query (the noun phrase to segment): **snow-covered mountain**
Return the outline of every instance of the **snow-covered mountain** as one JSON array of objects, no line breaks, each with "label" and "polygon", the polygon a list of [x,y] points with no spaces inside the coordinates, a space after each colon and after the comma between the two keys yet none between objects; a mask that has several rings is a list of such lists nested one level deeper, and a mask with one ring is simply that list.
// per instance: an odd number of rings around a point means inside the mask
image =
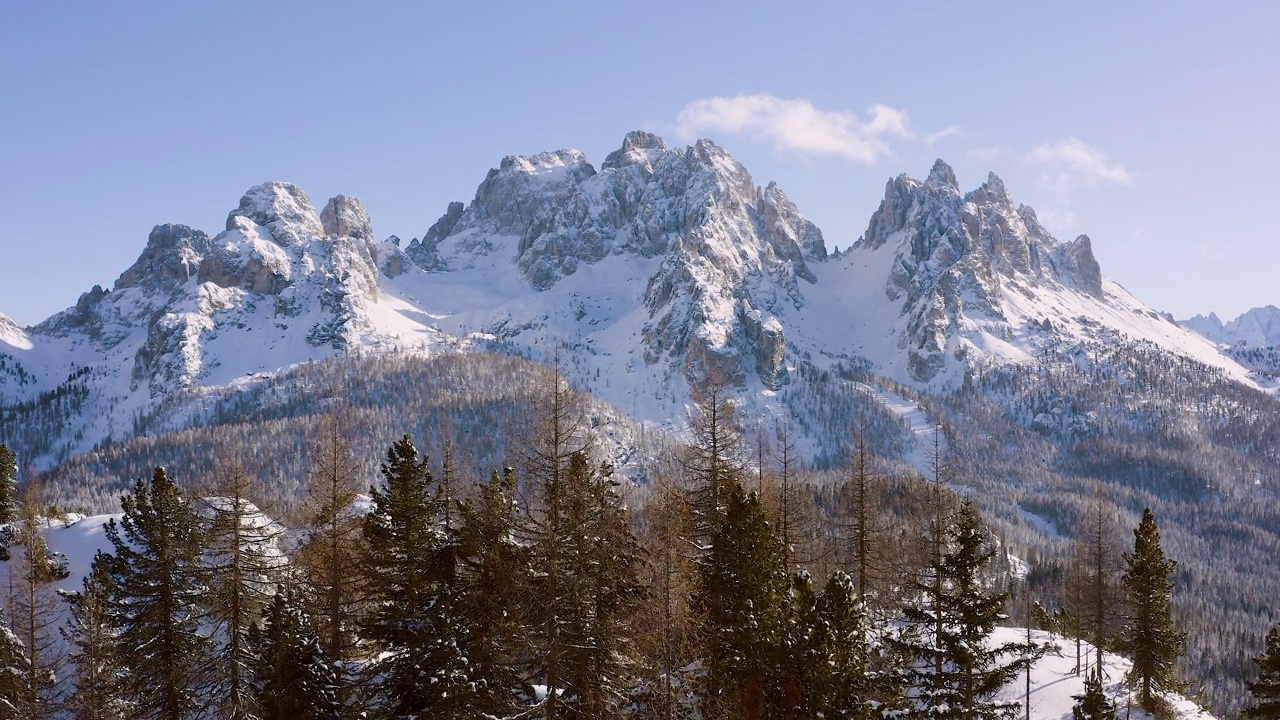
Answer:
[{"label": "snow-covered mountain", "polygon": [[1270,347],[1280,345],[1280,309],[1272,305],[1250,309],[1233,320],[1224,323],[1216,314],[1211,312],[1208,316],[1198,315],[1180,322],[1183,326],[1198,333],[1211,341],[1227,345],[1246,345],[1252,347]]},{"label": "snow-covered mountain", "polygon": [[227,391],[250,377],[340,352],[449,352],[481,347],[558,358],[569,374],[588,390],[643,421],[679,424],[690,386],[709,377],[734,384],[748,402],[785,414],[780,401],[796,371],[856,365],[923,390],[955,387],[976,367],[1027,362],[1044,351],[1084,352],[1090,344],[1142,340],[1249,382],[1247,371],[1208,342],[1143,304],[1102,274],[1086,236],[1060,243],[1043,228],[1030,208],[1015,204],[994,174],[978,189],[962,194],[950,168],[939,160],[923,182],[903,175],[891,180],[864,237],[839,256],[828,256],[822,234],[775,185],[757,186],[746,169],[710,140],[675,149],[649,133],[632,132],[597,170],[578,150],[508,157],[486,175],[469,204],[452,203],[420,240],[375,242],[368,214],[355,198],[335,196],[318,213],[302,189],[277,181],[249,189],[215,237],[183,225],[157,225],[137,262],[107,290],[95,286],[66,311],[25,330],[0,316],[0,404],[37,410],[45,402],[75,408],[34,446],[25,456],[44,466],[133,433],[139,419],[163,402]]}]

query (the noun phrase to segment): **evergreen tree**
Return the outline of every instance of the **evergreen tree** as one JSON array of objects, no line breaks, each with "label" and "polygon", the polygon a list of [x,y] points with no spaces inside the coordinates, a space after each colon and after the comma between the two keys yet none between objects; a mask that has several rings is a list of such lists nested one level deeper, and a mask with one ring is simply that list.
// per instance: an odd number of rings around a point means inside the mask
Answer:
[{"label": "evergreen tree", "polygon": [[249,479],[242,467],[234,466],[219,471],[223,478],[200,504],[204,525],[204,562],[209,574],[209,586],[203,598],[207,621],[215,628],[221,644],[207,669],[209,693],[217,707],[219,717],[225,720],[242,720],[256,716],[255,698],[250,690],[252,654],[248,639],[249,628],[262,618],[274,595],[284,564],[284,558],[278,542],[284,530],[249,500]]},{"label": "evergreen tree", "polygon": [[913,682],[918,689],[919,712],[933,718],[999,718],[1016,708],[1018,704],[992,701],[994,694],[1032,663],[1033,648],[1025,643],[1012,642],[990,647],[987,641],[997,622],[1005,616],[1002,611],[1009,594],[989,592],[984,572],[995,553],[988,540],[976,507],[968,500],[962,503],[947,547],[918,588],[928,599],[920,605],[904,608],[904,614],[915,630],[914,636],[894,641],[903,653],[915,659]]},{"label": "evergreen tree", "polygon": [[108,611],[116,631],[114,651],[121,665],[129,668],[123,696],[133,704],[134,717],[161,720],[180,720],[194,715],[200,709],[202,694],[197,673],[207,660],[210,642],[198,632],[199,604],[208,586],[208,575],[200,560],[199,519],[162,467],[155,470],[150,485],[139,480],[131,493],[121,497],[123,516],[118,524],[112,519],[104,530],[115,552],[97,556],[108,575],[109,600]]},{"label": "evergreen tree", "polygon": [[474,699],[467,673],[467,659],[458,646],[462,631],[451,601],[455,551],[437,524],[443,503],[432,494],[432,476],[426,458],[421,459],[408,435],[390,447],[381,469],[385,481],[382,487],[371,488],[372,506],[363,523],[367,546],[365,559],[368,588],[373,605],[365,624],[365,635],[386,653],[371,668],[385,715],[400,718],[431,716],[444,718],[467,717]]},{"label": "evergreen tree", "polygon": [[532,693],[524,691],[517,664],[529,631],[523,606],[529,583],[530,549],[516,541],[516,482],[514,472],[508,469],[501,476],[495,471],[490,480],[478,488],[475,497],[462,504],[457,604],[465,630],[465,649],[470,662],[470,677],[476,692],[476,711],[483,716],[503,717],[516,713],[520,699]]},{"label": "evergreen tree", "polygon": [[10,557],[10,547],[14,544],[16,533],[16,525],[19,515],[17,482],[16,478],[17,462],[16,456],[6,444],[0,444],[0,561],[7,561]]},{"label": "evergreen tree", "polygon": [[1124,555],[1126,567],[1122,582],[1126,593],[1126,615],[1122,633],[1123,647],[1134,661],[1129,679],[1140,687],[1140,703],[1149,710],[1153,709],[1156,691],[1180,691],[1181,685],[1177,677],[1175,663],[1183,650],[1185,635],[1176,628],[1171,617],[1170,598],[1173,585],[1171,578],[1177,563],[1165,558],[1160,541],[1160,535],[1153,512],[1148,507],[1134,533],[1135,539],[1133,553]]},{"label": "evergreen tree", "polygon": [[861,598],[852,579],[842,571],[831,576],[815,606],[812,644],[816,670],[810,691],[813,698],[814,717],[853,719],[867,718],[870,714],[873,701],[882,706],[891,706],[896,703],[898,691],[891,677],[874,675],[872,670],[869,621]]},{"label": "evergreen tree", "polygon": [[705,659],[710,673],[704,711],[708,717],[743,718],[763,718],[778,695],[778,648],[784,646],[789,585],[785,569],[785,551],[755,494],[747,495],[736,482],[729,495],[724,517],[713,533],[710,552],[701,562],[698,593],[694,603],[703,619]]},{"label": "evergreen tree", "polygon": [[12,631],[4,621],[3,613],[0,611],[0,717],[11,718],[22,718],[22,709],[27,693],[30,670],[26,652],[21,640]]},{"label": "evergreen tree", "polygon": [[289,591],[280,590],[275,595],[261,625],[255,624],[250,627],[247,640],[252,652],[250,687],[261,720],[338,720],[342,708],[337,695],[337,679],[333,667],[327,660],[309,620]]},{"label": "evergreen tree", "polygon": [[1265,652],[1254,660],[1258,670],[1258,678],[1247,685],[1253,697],[1253,703],[1245,712],[1245,716],[1253,720],[1273,719],[1280,718],[1280,626],[1270,630],[1266,638]]},{"label": "evergreen tree", "polygon": [[571,705],[579,718],[612,718],[618,715],[632,684],[633,614],[641,597],[639,578],[640,552],[624,508],[614,489],[612,469],[606,465],[593,467],[584,453],[575,453],[570,459],[568,471],[568,511],[565,572],[566,586],[563,635],[567,648],[564,658],[564,685],[572,691]]},{"label": "evergreen tree", "polygon": [[1077,701],[1072,710],[1073,720],[1116,720],[1116,711],[1113,703],[1104,691],[1101,676],[1101,666],[1096,666],[1093,672],[1085,679],[1084,686],[1085,694],[1073,696]]},{"label": "evergreen tree", "polygon": [[108,584],[110,579],[106,563],[95,559],[90,572],[83,580],[81,591],[64,593],[64,598],[70,604],[68,622],[60,631],[69,648],[69,659],[74,671],[75,688],[67,700],[66,709],[77,720],[127,720],[135,715],[119,693],[125,671],[118,661],[113,648],[115,630],[111,622],[108,601],[111,594]]}]

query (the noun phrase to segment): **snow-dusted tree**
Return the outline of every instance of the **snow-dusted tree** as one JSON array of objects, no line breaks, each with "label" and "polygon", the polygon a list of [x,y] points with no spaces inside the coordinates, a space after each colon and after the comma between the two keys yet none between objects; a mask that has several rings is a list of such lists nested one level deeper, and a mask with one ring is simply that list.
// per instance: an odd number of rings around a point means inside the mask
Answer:
[{"label": "snow-dusted tree", "polygon": [[162,467],[156,469],[149,484],[139,479],[130,493],[121,497],[123,516],[120,522],[109,521],[104,530],[115,551],[97,556],[109,578],[108,612],[115,630],[114,652],[120,663],[128,669],[122,695],[133,705],[134,718],[179,720],[193,716],[202,704],[198,673],[207,663],[210,642],[198,629],[199,608],[208,584],[208,573],[200,558],[199,518]]},{"label": "snow-dusted tree", "polygon": [[251,690],[253,655],[248,639],[250,627],[260,621],[275,594],[284,566],[284,558],[279,543],[285,529],[266,515],[250,499],[250,480],[243,467],[234,465],[217,470],[219,478],[212,486],[211,494],[201,500],[198,509],[203,523],[204,559],[208,572],[208,588],[202,600],[206,612],[205,619],[216,630],[219,646],[206,669],[206,686],[221,718],[225,720],[245,720],[257,716],[256,699]]},{"label": "snow-dusted tree", "polygon": [[4,620],[3,613],[0,611],[0,717],[21,718],[26,696],[30,671],[27,659],[27,654],[21,640],[12,631]]},{"label": "snow-dusted tree", "polygon": [[476,690],[475,709],[482,716],[505,717],[516,713],[523,698],[527,697],[517,665],[529,633],[524,605],[529,584],[530,550],[516,539],[518,519],[515,500],[516,482],[514,472],[509,469],[501,475],[495,471],[488,482],[477,488],[475,496],[461,504],[457,607],[465,629],[465,652],[470,661],[470,678]]},{"label": "snow-dusted tree", "polygon": [[1103,688],[1101,673],[1101,666],[1096,666],[1085,680],[1084,685],[1084,694],[1073,696],[1076,702],[1072,709],[1073,720],[1116,720],[1116,711],[1113,703],[1106,694]]},{"label": "snow-dusted tree", "polygon": [[19,516],[17,480],[16,481],[17,457],[6,444],[0,444],[0,561],[8,560],[10,556],[10,547],[14,542],[16,531],[16,524]]},{"label": "snow-dusted tree", "polygon": [[567,647],[564,656],[564,683],[572,695],[566,704],[572,706],[574,715],[586,718],[617,717],[634,683],[633,642],[635,632],[632,623],[641,594],[638,575],[641,558],[626,512],[616,491],[611,467],[592,465],[584,453],[575,453],[570,459],[567,477],[568,492],[564,576],[563,638]]},{"label": "snow-dusted tree", "polygon": [[1123,556],[1127,567],[1122,580],[1126,596],[1126,611],[1121,646],[1132,657],[1133,665],[1128,678],[1140,688],[1140,702],[1146,708],[1153,709],[1157,691],[1178,691],[1182,686],[1177,677],[1176,661],[1183,651],[1186,636],[1174,624],[1171,616],[1170,599],[1173,585],[1171,577],[1178,563],[1165,558],[1155,517],[1150,508],[1146,508],[1139,524],[1134,531],[1134,551]]},{"label": "snow-dusted tree", "polygon": [[468,677],[468,660],[458,646],[463,633],[452,600],[456,550],[438,525],[442,502],[432,491],[433,478],[426,458],[420,459],[413,443],[407,435],[391,446],[381,467],[385,483],[371,489],[372,505],[362,524],[367,544],[365,562],[368,586],[372,607],[364,623],[365,635],[385,653],[371,667],[382,712],[391,717],[467,717],[474,702],[473,687]]},{"label": "snow-dusted tree", "polygon": [[756,495],[747,495],[735,481],[727,499],[724,516],[712,535],[710,553],[702,559],[695,603],[703,622],[703,645],[709,676],[703,712],[709,717],[761,718],[777,695],[779,652],[786,640],[786,619],[790,586],[786,571],[785,550]]},{"label": "snow-dusted tree", "polygon": [[904,614],[914,632],[894,641],[900,651],[913,658],[912,683],[917,689],[918,712],[925,716],[941,718],[997,718],[1009,713],[1018,704],[992,701],[994,694],[1026,668],[1036,650],[1024,643],[989,644],[988,639],[1003,614],[1009,594],[991,591],[986,568],[995,554],[976,508],[967,500],[962,503],[944,551],[917,585],[923,600],[904,609]]},{"label": "snow-dusted tree", "polygon": [[133,716],[132,708],[121,697],[120,691],[125,670],[119,663],[114,650],[115,631],[108,606],[110,576],[106,570],[106,563],[94,561],[90,573],[83,579],[81,591],[64,593],[63,597],[70,604],[68,621],[60,631],[69,649],[68,658],[73,669],[74,689],[66,701],[65,708],[76,720],[126,720]]},{"label": "snow-dusted tree", "polygon": [[292,594],[282,589],[276,593],[261,624],[252,625],[248,633],[252,671],[249,675],[249,686],[254,697],[258,717],[262,720],[336,720],[342,716],[342,707],[337,694],[337,680],[333,666],[327,660],[309,620]]},{"label": "snow-dusted tree", "polygon": [[1280,717],[1280,626],[1271,629],[1267,635],[1264,653],[1253,660],[1258,672],[1256,680],[1247,684],[1254,700],[1244,714],[1251,720],[1275,719]]}]

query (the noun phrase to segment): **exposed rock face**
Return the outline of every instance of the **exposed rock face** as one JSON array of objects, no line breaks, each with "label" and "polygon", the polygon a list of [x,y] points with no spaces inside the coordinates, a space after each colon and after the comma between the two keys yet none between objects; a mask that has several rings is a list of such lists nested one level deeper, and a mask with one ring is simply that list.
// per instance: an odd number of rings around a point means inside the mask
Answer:
[{"label": "exposed rock face", "polygon": [[228,215],[226,230],[231,231],[239,228],[236,217],[245,218],[265,228],[271,240],[280,245],[286,247],[300,244],[310,239],[325,236],[325,230],[307,194],[292,184],[280,182],[270,182],[253,187],[241,198],[239,206]]},{"label": "exposed rock face", "polygon": [[[510,156],[490,172],[467,208],[455,202],[420,242],[413,243],[405,253],[421,268],[434,271],[470,267],[479,257],[495,253],[507,254],[533,289],[545,290],[584,267],[618,254],[662,259],[648,283],[644,299],[652,318],[644,331],[646,360],[654,363],[667,356],[682,364],[686,377],[697,382],[709,370],[741,384],[754,371],[766,386],[775,387],[786,380],[781,324],[772,318],[804,304],[800,280],[815,281],[807,263],[823,261],[827,254],[821,231],[802,216],[775,183],[759,190],[746,170],[723,149],[704,139],[685,149],[672,149],[651,133],[633,132],[624,137],[622,147],[608,156],[598,172],[579,151],[565,150],[528,157]],[[757,342],[765,342],[764,359],[756,364]]]},{"label": "exposed rock face", "polygon": [[133,287],[145,282],[161,284],[170,287],[183,284],[195,274],[204,256],[210,252],[213,246],[211,240],[204,232],[179,224],[156,225],[149,235],[146,247],[136,262],[117,279],[114,286],[116,290]]},{"label": "exposed rock face", "polygon": [[981,187],[962,196],[951,167],[938,159],[924,183],[902,175],[887,183],[885,197],[856,248],[874,250],[895,242],[899,250],[885,289],[891,299],[905,299],[904,312],[909,318],[904,344],[914,380],[928,381],[942,368],[948,339],[955,334],[960,318],[1005,322],[1002,295],[1006,290],[1028,293],[1037,288],[1074,289],[1099,299],[1103,297],[1101,274],[1088,238],[1083,235],[1070,243],[1062,244],[1045,230],[1031,208],[1014,205],[1002,181],[993,172]]},{"label": "exposed rock face", "polygon": [[[293,267],[289,253],[270,240],[275,234],[260,232],[266,228],[243,216],[234,216],[230,219],[228,231],[215,238],[213,251],[203,259],[199,269],[200,282],[210,282],[225,288],[239,288],[257,294],[278,294],[291,284]],[[292,233],[294,228],[284,228]]]},{"label": "exposed rock face", "polygon": [[373,243],[374,237],[369,216],[358,199],[342,195],[330,199],[321,213],[320,218],[325,236],[349,237]]}]

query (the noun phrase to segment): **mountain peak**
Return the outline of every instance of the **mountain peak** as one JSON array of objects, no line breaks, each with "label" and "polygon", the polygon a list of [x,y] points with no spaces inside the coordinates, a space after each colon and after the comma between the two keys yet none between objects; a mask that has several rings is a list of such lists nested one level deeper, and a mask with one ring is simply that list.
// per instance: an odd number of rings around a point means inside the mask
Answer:
[{"label": "mountain peak", "polygon": [[661,137],[651,133],[637,130],[629,132],[624,138],[621,148],[609,154],[600,169],[605,170],[643,163],[651,164],[655,155],[667,151],[667,145]]},{"label": "mountain peak", "polygon": [[212,248],[212,241],[205,232],[179,224],[163,224],[154,226],[148,237],[147,245],[135,263],[116,280],[114,287],[118,290],[145,283],[167,281],[174,285],[183,283],[196,273],[202,259]]},{"label": "mountain peak", "polygon": [[930,184],[945,186],[958,191],[959,187],[953,169],[945,162],[940,158],[935,161],[927,178],[926,182]]},{"label": "mountain peak", "polygon": [[268,182],[250,188],[242,197],[238,207],[229,213],[226,226],[227,231],[237,229],[236,217],[243,217],[267,229],[276,243],[285,247],[300,244],[310,239],[325,236],[324,227],[307,194],[300,188],[292,184],[283,182]]}]

